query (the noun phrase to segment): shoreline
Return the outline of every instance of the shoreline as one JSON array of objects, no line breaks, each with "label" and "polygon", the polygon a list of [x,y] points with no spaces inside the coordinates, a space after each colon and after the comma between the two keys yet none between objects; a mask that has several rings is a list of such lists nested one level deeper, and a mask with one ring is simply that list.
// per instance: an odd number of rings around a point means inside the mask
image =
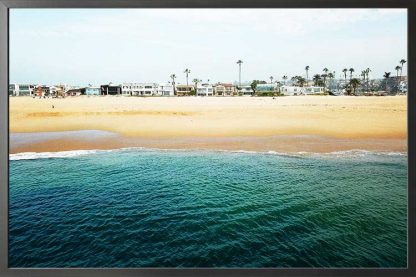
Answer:
[{"label": "shoreline", "polygon": [[285,135],[258,137],[229,137],[213,138],[209,137],[153,138],[143,138],[138,137],[134,138],[127,137],[111,132],[92,130],[86,130],[82,131],[54,132],[30,133],[10,133],[10,146],[9,153],[14,154],[26,152],[54,152],[78,150],[108,150],[135,147],[140,147],[152,149],[166,149],[203,150],[248,151],[264,152],[271,151],[286,153],[310,152],[313,153],[328,153],[332,152],[358,150],[388,152],[407,152],[407,139],[344,139],[311,135]]}]

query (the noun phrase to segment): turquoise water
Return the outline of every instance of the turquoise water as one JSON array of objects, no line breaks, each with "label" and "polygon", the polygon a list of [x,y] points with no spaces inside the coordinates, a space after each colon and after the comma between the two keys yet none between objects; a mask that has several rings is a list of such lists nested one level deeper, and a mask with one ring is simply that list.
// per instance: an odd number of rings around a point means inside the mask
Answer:
[{"label": "turquoise water", "polygon": [[80,151],[56,153],[11,155],[10,178],[9,266],[14,267],[407,267],[407,156],[389,153],[351,152],[317,155],[280,155],[276,153],[253,153],[233,152],[127,149],[114,151]]}]

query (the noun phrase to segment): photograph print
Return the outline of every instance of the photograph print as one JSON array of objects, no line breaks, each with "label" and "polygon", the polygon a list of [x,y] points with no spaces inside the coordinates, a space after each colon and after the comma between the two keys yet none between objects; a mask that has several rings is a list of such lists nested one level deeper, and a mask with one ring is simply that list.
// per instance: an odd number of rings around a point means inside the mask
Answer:
[{"label": "photograph print", "polygon": [[10,45],[9,120],[9,268],[404,268],[408,267],[407,100],[407,9],[25,9],[10,9],[9,28]]}]

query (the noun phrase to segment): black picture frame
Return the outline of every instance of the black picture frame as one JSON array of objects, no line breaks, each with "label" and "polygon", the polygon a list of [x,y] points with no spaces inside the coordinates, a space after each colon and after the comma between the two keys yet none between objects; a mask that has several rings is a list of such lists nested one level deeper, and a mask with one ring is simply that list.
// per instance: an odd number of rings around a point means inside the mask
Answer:
[{"label": "black picture frame", "polygon": [[[226,1],[212,0],[82,0],[0,0],[0,127],[0,204],[1,208],[0,219],[0,276],[105,276],[266,276],[416,276],[415,235],[415,201],[415,179],[414,175],[415,163],[415,141],[414,131],[416,115],[415,103],[416,77],[416,0],[337,0],[258,0],[254,1],[246,0],[230,0]],[[201,268],[177,269],[171,268],[134,268],[129,269],[73,268],[50,268],[46,269],[20,268],[9,268],[8,263],[8,196],[9,150],[9,104],[8,100],[9,66],[9,10],[19,8],[406,8],[408,12],[408,82],[409,92],[407,97],[408,101],[408,267],[404,269],[372,269],[326,268],[269,268],[245,269]]]}]

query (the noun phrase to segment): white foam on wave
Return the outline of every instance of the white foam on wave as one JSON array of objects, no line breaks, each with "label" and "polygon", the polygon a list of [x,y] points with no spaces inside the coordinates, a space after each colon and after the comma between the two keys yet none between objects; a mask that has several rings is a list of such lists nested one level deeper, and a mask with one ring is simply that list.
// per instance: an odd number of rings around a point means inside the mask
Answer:
[{"label": "white foam on wave", "polygon": [[378,151],[373,151],[358,149],[355,149],[351,150],[339,151],[324,153],[320,153],[320,155],[335,156],[352,156],[361,157],[371,155],[393,156],[407,156],[407,152],[398,152]]},{"label": "white foam on wave", "polygon": [[77,150],[53,152],[24,152],[9,155],[9,160],[30,160],[39,159],[62,158],[70,158],[87,155],[107,152],[142,151],[149,151],[190,152],[216,152],[248,154],[274,155],[278,156],[295,157],[360,157],[364,157],[373,155],[380,156],[407,156],[407,152],[396,152],[374,151],[362,150],[358,149],[342,151],[329,152],[325,153],[307,152],[302,151],[298,152],[279,152],[271,150],[269,151],[236,150],[224,150],[220,149],[216,150],[202,149],[164,149],[140,147],[126,147],[122,148],[109,150]]},{"label": "white foam on wave", "polygon": [[60,158],[67,158],[74,157],[91,154],[97,153],[103,151],[109,151],[107,150],[74,150],[72,151],[48,152],[25,152],[13,154],[10,154],[9,157],[10,160],[28,160],[39,159]]}]

